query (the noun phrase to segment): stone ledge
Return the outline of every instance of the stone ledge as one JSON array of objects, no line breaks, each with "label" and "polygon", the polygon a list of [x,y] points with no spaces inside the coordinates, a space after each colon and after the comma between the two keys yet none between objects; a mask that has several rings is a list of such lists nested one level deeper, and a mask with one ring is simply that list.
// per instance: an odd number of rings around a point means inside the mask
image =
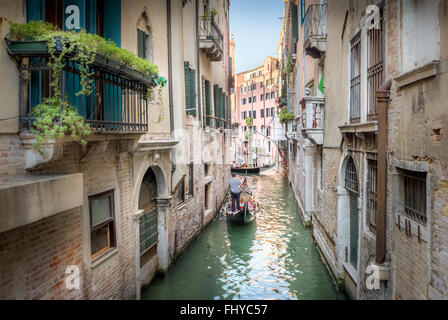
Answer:
[{"label": "stone ledge", "polygon": [[18,176],[14,178],[9,182],[0,186],[0,227],[0,233],[22,226],[33,223],[48,217],[74,208],[83,206],[83,174],[60,175],[34,176],[28,175]]},{"label": "stone ledge", "polygon": [[438,73],[439,61],[434,61],[422,66],[400,75],[394,78],[396,82],[398,88],[401,88],[422,80],[432,77],[436,76]]}]

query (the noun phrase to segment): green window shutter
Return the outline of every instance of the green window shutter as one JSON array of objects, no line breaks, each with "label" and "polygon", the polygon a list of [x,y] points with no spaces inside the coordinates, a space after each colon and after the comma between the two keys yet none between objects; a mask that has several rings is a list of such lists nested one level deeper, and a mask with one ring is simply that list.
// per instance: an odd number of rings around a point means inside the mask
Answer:
[{"label": "green window shutter", "polygon": [[214,85],[213,87],[214,103],[214,116],[217,117],[218,117],[219,111],[218,113],[219,105],[219,96],[218,85]]},{"label": "green window shutter", "polygon": [[196,91],[195,74],[195,70],[191,69],[188,62],[184,62],[185,82],[185,94],[186,110],[187,114],[189,114],[193,116],[196,116]]}]

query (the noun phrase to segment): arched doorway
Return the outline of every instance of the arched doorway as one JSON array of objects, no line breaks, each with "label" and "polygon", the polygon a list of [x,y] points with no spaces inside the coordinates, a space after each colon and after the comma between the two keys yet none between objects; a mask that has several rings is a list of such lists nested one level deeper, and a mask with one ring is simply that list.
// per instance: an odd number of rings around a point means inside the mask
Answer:
[{"label": "arched doorway", "polygon": [[157,254],[158,232],[158,221],[157,198],[158,193],[157,190],[157,181],[153,170],[150,167],[146,172],[141,183],[138,204],[138,209],[143,212],[139,218],[139,234],[140,256],[140,267],[142,267],[152,259]]},{"label": "arched doorway", "polygon": [[358,179],[355,165],[352,157],[350,157],[347,162],[346,166],[345,175],[345,188],[347,189],[349,197],[349,211],[350,215],[349,218],[350,224],[349,228],[350,232],[349,245],[349,256],[351,265],[357,270],[358,246],[359,230],[358,201],[358,196],[359,192],[358,185]]}]

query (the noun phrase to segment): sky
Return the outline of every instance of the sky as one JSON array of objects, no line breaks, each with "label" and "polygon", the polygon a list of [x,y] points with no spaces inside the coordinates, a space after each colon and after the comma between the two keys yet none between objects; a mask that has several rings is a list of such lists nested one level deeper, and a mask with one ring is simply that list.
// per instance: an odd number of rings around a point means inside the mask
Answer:
[{"label": "sky", "polygon": [[230,33],[234,34],[235,46],[235,72],[238,73],[254,68],[263,64],[266,57],[271,56],[277,57],[276,50],[280,33],[284,6],[282,0],[230,0]]}]

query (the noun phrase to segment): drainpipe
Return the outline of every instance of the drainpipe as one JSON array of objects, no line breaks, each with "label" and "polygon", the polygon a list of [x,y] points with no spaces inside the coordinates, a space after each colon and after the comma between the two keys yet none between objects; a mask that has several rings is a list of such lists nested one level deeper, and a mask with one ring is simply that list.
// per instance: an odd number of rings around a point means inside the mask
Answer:
[{"label": "drainpipe", "polygon": [[197,66],[197,84],[198,110],[197,114],[199,121],[199,125],[202,126],[202,120],[201,99],[201,95],[199,94],[201,91],[201,83],[200,62],[200,58],[199,37],[199,0],[195,0],[195,12],[196,34],[196,44],[197,58],[196,62]]},{"label": "drainpipe", "polygon": [[382,84],[376,94],[376,98],[378,114],[378,134],[377,173],[377,202],[376,223],[377,227],[376,234],[376,264],[380,265],[385,262],[386,244],[386,212],[387,190],[387,112],[390,93],[391,81],[390,79]]},{"label": "drainpipe", "polygon": [[166,0],[167,10],[167,36],[168,58],[168,78],[169,100],[170,122],[170,130],[172,135],[174,129],[174,123],[173,100],[173,93],[172,76],[173,72],[172,65],[172,43],[171,20],[171,0]]}]

